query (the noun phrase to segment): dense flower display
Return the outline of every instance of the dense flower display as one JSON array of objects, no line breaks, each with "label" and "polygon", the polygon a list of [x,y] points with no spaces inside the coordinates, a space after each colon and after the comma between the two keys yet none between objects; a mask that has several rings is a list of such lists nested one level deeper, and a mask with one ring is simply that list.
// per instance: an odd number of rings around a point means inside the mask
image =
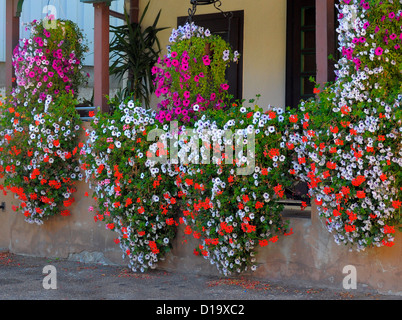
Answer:
[{"label": "dense flower display", "polygon": [[30,38],[20,40],[20,45],[14,49],[13,64],[15,71],[17,85],[26,92],[25,99],[32,96],[40,98],[43,102],[48,94],[71,93],[77,97],[79,86],[86,82],[88,75],[82,71],[82,62],[85,53],[88,49],[84,42],[84,38],[80,30],[75,23],[68,20],[53,20],[55,26],[51,28],[45,28],[43,21],[36,20],[31,23],[27,24],[26,29],[30,31]]},{"label": "dense flower display", "polygon": [[78,87],[85,77],[80,71],[82,58],[86,48],[82,42],[82,36],[75,24],[70,21],[55,20],[56,29],[45,29],[40,21],[35,21],[29,25],[32,37],[20,40],[21,46],[15,47],[13,63],[15,68],[17,85],[7,97],[1,106],[0,119],[0,177],[5,179],[0,189],[12,192],[20,203],[13,206],[13,210],[22,211],[27,222],[42,224],[46,218],[59,214],[63,216],[70,216],[70,207],[75,201],[73,195],[76,190],[76,182],[83,178],[78,161],[78,140],[81,130],[81,121],[75,107],[78,103],[75,98]]},{"label": "dense flower display", "polygon": [[[194,250],[195,254],[203,256],[216,266],[221,273],[225,275],[256,269],[256,255],[259,248],[278,241],[278,236],[292,234],[287,221],[283,220],[281,215],[285,205],[279,201],[285,199],[285,190],[292,187],[293,181],[288,159],[291,146],[285,144],[286,138],[282,135],[287,125],[289,115],[284,115],[282,109],[273,108],[269,111],[265,112],[254,103],[247,107],[244,102],[242,105],[233,104],[231,108],[219,110],[207,110],[195,124],[195,128],[184,134],[179,144],[181,148],[179,154],[181,161],[192,160],[185,168],[183,174],[179,177],[181,190],[185,190],[185,201],[183,207],[183,212],[187,226],[184,231],[203,242]],[[191,138],[186,138],[189,133]]]},{"label": "dense flower display", "polygon": [[44,217],[59,213],[66,216],[74,200],[75,182],[83,178],[82,169],[97,205],[89,208],[95,219],[117,234],[115,239],[133,271],[144,271],[155,268],[170,250],[180,223],[185,234],[200,240],[193,253],[209,260],[224,276],[256,269],[257,250],[293,233],[282,216],[284,198],[296,179],[308,183],[309,193],[335,242],[359,250],[369,247],[392,246],[396,229],[401,222],[402,110],[401,70],[402,18],[401,1],[342,0],[339,5],[339,52],[341,56],[336,66],[336,82],[314,90],[316,97],[300,103],[298,109],[261,108],[255,99],[234,102],[228,93],[225,71],[239,56],[224,40],[193,24],[185,24],[172,32],[168,54],[153,69],[157,95],[161,100],[157,110],[146,110],[136,101],[110,101],[112,113],[97,113],[86,133],[86,141],[78,146],[77,139],[81,129],[74,96],[81,81],[80,64],[85,47],[64,44],[82,43],[81,36],[71,23],[61,22],[56,30],[47,30],[35,22],[32,35],[14,54],[18,85],[2,108],[0,123],[0,173],[5,182],[1,189],[12,191],[21,202],[14,210],[22,210],[29,222],[42,223]]},{"label": "dense flower display", "polygon": [[70,216],[70,207],[75,201],[74,194],[76,190],[76,182],[82,179],[78,159],[78,138],[81,130],[79,117],[75,109],[76,102],[71,95],[61,95],[55,98],[48,96],[44,102],[33,101],[25,104],[14,104],[13,96],[2,106],[0,122],[0,177],[5,179],[0,187],[4,193],[12,192],[19,201],[18,205],[13,206],[13,210],[22,211],[27,222],[41,224],[47,217],[59,214],[63,216]]},{"label": "dense flower display", "polygon": [[164,57],[158,59],[158,65],[153,67],[152,72],[155,77],[154,82],[156,89],[155,94],[162,99],[158,106],[157,118],[160,122],[174,120],[179,120],[184,123],[194,122],[197,118],[199,113],[209,108],[219,109],[225,107],[227,103],[226,98],[229,87],[225,78],[225,72],[231,62],[238,62],[239,53],[231,49],[230,45],[219,36],[211,34],[209,30],[192,24],[187,23],[172,31],[170,38],[169,53]]},{"label": "dense flower display", "polygon": [[392,246],[396,229],[401,220],[401,174],[402,158],[401,141],[402,125],[401,121],[402,77],[401,73],[402,59],[401,51],[402,38],[400,1],[352,1],[342,0],[339,6],[339,49],[341,57],[336,66],[337,81],[321,90],[317,89],[318,98],[301,103],[299,112],[295,116],[294,134],[290,138],[289,142],[296,145],[295,169],[298,175],[308,182],[318,208],[320,216],[324,217],[328,230],[334,234],[336,243],[348,245],[359,251],[371,246]]},{"label": "dense flower display", "polygon": [[[400,49],[401,41],[400,4],[392,2],[342,1],[339,6],[339,50],[341,57],[336,66],[337,81],[314,91],[318,97],[300,103],[299,108],[285,110],[269,107],[266,112],[256,104],[255,100],[230,102],[224,77],[228,62],[239,58],[221,38],[213,38],[207,30],[188,24],[171,33],[169,53],[153,70],[158,97],[163,98],[156,112],[145,111],[132,101],[120,104],[116,116],[101,115],[95,119],[84,153],[87,178],[92,181],[99,207],[94,218],[106,221],[106,226],[118,232],[118,240],[133,269],[144,271],[155,266],[168,250],[179,224],[183,223],[184,233],[201,241],[193,252],[207,259],[226,275],[256,269],[255,258],[259,248],[278,241],[280,235],[289,235],[293,232],[282,218],[283,198],[296,179],[307,182],[320,216],[324,217],[328,230],[334,234],[336,242],[360,250],[372,246],[392,246],[396,228],[400,222],[401,194],[401,71]],[[152,132],[152,137],[147,143],[143,139]],[[211,68],[213,61],[217,63],[217,67]]]},{"label": "dense flower display", "polygon": [[123,257],[128,257],[130,267],[135,271],[144,271],[155,268],[159,260],[163,259],[166,253],[170,251],[178,223],[176,219],[179,201],[173,178],[177,173],[174,166],[167,162],[160,164],[150,159],[152,150],[159,156],[159,149],[166,150],[158,141],[148,141],[153,130],[157,130],[158,126],[155,122],[155,111],[147,110],[132,101],[124,101],[115,106],[113,115],[99,113],[94,118],[91,129],[87,130],[88,139],[81,150],[81,167],[85,170],[86,178],[97,202],[96,208],[91,207],[89,211],[94,211],[96,221],[103,221],[108,229],[115,231],[117,235],[115,240],[123,250]]},{"label": "dense flower display", "polygon": [[[154,67],[158,93],[165,96],[162,110],[148,112],[133,101],[116,102],[113,115],[99,114],[94,119],[91,130],[86,131],[89,138],[81,152],[83,157],[82,164],[98,205],[90,210],[95,212],[95,220],[104,220],[106,227],[117,232],[116,242],[120,244],[124,257],[128,257],[130,267],[137,272],[156,267],[156,263],[169,251],[178,225],[185,224],[184,233],[201,240],[200,246],[195,249],[194,254],[200,254],[216,265],[219,271],[226,275],[251,269],[255,270],[255,258],[258,248],[277,241],[280,234],[292,234],[281,215],[284,205],[277,201],[283,199],[285,190],[292,185],[291,172],[287,166],[289,149],[282,134],[286,127],[289,115],[284,115],[282,109],[272,109],[264,113],[252,99],[249,107],[242,101],[229,105],[225,72],[230,59],[238,59],[238,53],[232,54],[227,43],[219,37],[210,35],[208,30],[188,24],[172,32],[170,54],[164,59],[165,68]],[[205,51],[206,43],[213,54]],[[229,162],[228,147],[232,152]]]}]

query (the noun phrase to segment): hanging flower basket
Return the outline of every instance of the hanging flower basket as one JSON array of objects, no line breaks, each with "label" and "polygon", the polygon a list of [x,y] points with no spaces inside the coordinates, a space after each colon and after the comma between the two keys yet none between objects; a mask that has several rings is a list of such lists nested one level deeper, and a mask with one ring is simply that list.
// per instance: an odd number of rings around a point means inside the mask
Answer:
[{"label": "hanging flower basket", "polygon": [[13,64],[15,68],[17,86],[6,98],[1,108],[0,129],[0,177],[5,179],[0,187],[4,193],[12,192],[19,201],[12,209],[23,213],[27,222],[41,224],[48,218],[55,215],[70,216],[70,208],[75,201],[76,182],[82,179],[78,161],[78,139],[81,129],[81,122],[75,108],[78,88],[87,77],[81,72],[83,55],[86,50],[81,33],[76,25],[70,21],[55,20],[56,29],[46,29],[41,21],[35,21],[27,25],[31,32],[30,38],[21,40],[20,45],[14,49]]}]

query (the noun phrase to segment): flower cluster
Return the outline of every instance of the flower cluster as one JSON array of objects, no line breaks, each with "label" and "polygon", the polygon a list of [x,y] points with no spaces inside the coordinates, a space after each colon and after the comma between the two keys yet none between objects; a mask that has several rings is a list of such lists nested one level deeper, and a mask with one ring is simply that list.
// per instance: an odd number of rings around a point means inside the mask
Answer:
[{"label": "flower cluster", "polygon": [[237,51],[233,53],[229,44],[220,37],[212,34],[206,29],[188,23],[171,32],[169,52],[165,57],[158,59],[158,65],[151,68],[154,76],[155,94],[162,99],[158,106],[159,110],[157,118],[161,123],[165,121],[178,120],[184,123],[191,123],[195,121],[199,112],[205,110],[209,107],[218,109],[224,107],[229,87],[225,78],[225,72],[232,61],[237,62],[239,55]]},{"label": "flower cluster", "polygon": [[82,36],[76,25],[70,21],[62,21],[56,20],[54,29],[45,29],[42,23],[35,21],[30,24],[31,38],[21,40],[21,46],[15,47],[13,63],[16,74],[16,86],[5,100],[5,104],[1,106],[0,127],[0,177],[5,179],[1,188],[5,193],[10,190],[19,201],[19,205],[13,206],[14,211],[21,210],[29,223],[42,224],[46,218],[58,214],[65,216],[70,215],[70,207],[75,201],[74,196],[76,182],[82,179],[78,161],[78,140],[81,130],[81,122],[75,107],[78,103],[75,98],[77,88],[82,82],[82,75],[79,71],[82,67],[81,61],[86,48],[82,43]]},{"label": "flower cluster", "polygon": [[160,141],[148,141],[154,130],[158,130],[158,126],[155,122],[155,111],[147,110],[132,101],[126,101],[115,105],[113,115],[98,113],[93,119],[92,128],[86,131],[88,139],[81,149],[81,166],[85,173],[87,181],[97,202],[97,208],[90,207],[90,211],[94,211],[96,221],[103,221],[108,229],[115,231],[117,235],[115,242],[119,244],[123,252],[123,258],[128,257],[130,268],[134,271],[144,271],[155,268],[159,260],[164,259],[165,254],[170,251],[178,223],[175,219],[177,214],[178,196],[173,181],[170,177],[176,175],[175,167],[169,163],[160,164],[152,160],[151,152],[159,156],[159,149],[166,150]]},{"label": "flower cluster", "polygon": [[336,66],[337,79],[335,83],[327,86],[321,92],[317,87],[318,98],[301,103],[293,128],[294,132],[289,138],[289,142],[296,145],[295,169],[298,176],[308,183],[320,214],[325,219],[328,230],[334,234],[336,243],[348,245],[361,251],[370,246],[392,246],[396,227],[401,221],[401,168],[402,164],[401,137],[402,130],[401,115],[401,51],[401,10],[399,1],[343,1],[339,4],[339,49],[341,57]]},{"label": "flower cluster", "polygon": [[[87,130],[88,139],[81,151],[83,168],[97,203],[97,209],[90,208],[95,214],[95,220],[105,221],[106,228],[116,231],[118,235],[116,239],[123,251],[123,257],[128,257],[130,267],[135,271],[145,271],[156,266],[169,250],[179,224],[185,223],[184,234],[191,234],[203,242],[194,252],[202,255],[216,265],[219,271],[226,275],[251,269],[255,270],[255,255],[258,248],[277,241],[280,234],[291,234],[281,216],[284,205],[279,201],[285,198],[285,190],[292,186],[291,171],[287,166],[287,159],[291,146],[287,145],[282,135],[289,116],[282,113],[282,109],[273,109],[265,113],[256,105],[249,107],[233,105],[230,109],[206,111],[195,124],[194,128],[186,127],[180,122],[166,122],[162,124],[155,120],[156,112],[143,109],[132,101],[126,101],[116,106],[113,115],[99,113],[93,120],[92,130]],[[182,216],[176,219],[180,211]],[[201,149],[196,149],[201,142]],[[231,157],[228,150],[232,150]]]},{"label": "flower cluster", "polygon": [[31,34],[30,38],[20,40],[20,45],[14,49],[13,58],[13,65],[15,69],[16,82],[19,87],[27,92],[26,95],[34,96],[45,101],[47,94],[70,93],[76,96],[78,92],[78,87],[87,80],[88,74],[85,75],[82,70],[82,60],[87,48],[83,41],[83,36],[77,25],[70,21],[54,20],[55,27],[51,29],[46,29],[42,21],[36,20],[31,23],[27,24],[26,29],[29,29]]},{"label": "flower cluster", "polygon": [[182,161],[191,160],[180,177],[180,187],[186,196],[183,207],[183,213],[186,223],[185,234],[191,234],[203,242],[193,251],[197,255],[201,255],[215,265],[220,272],[225,275],[256,269],[256,253],[259,248],[278,241],[278,236],[282,234],[289,235],[288,222],[283,221],[281,214],[284,208],[285,190],[292,187],[292,174],[288,166],[291,146],[286,145],[285,138],[282,134],[285,130],[289,115],[284,114],[282,109],[274,108],[265,112],[256,105],[247,106],[234,104],[230,109],[206,111],[196,123],[188,137],[179,142],[181,148],[179,155]]},{"label": "flower cluster", "polygon": [[14,211],[21,210],[29,223],[42,224],[47,217],[59,214],[63,216],[70,216],[70,206],[76,201],[73,195],[76,190],[75,186],[76,182],[82,179],[78,161],[78,148],[77,141],[81,130],[79,117],[75,109],[76,102],[71,95],[61,95],[54,97],[48,95],[44,102],[33,102],[15,103],[12,97],[8,97],[9,101],[2,105],[0,123],[0,177],[5,179],[0,187],[6,195],[7,191],[12,192],[19,201],[19,205],[13,206]]},{"label": "flower cluster", "polygon": [[335,83],[315,92],[319,98],[301,102],[298,110],[269,108],[265,112],[251,100],[248,107],[244,102],[231,103],[224,77],[227,61],[238,59],[224,42],[211,36],[209,31],[190,24],[172,31],[170,53],[160,61],[163,67],[153,67],[158,96],[163,98],[158,111],[146,111],[133,101],[118,103],[114,115],[100,114],[93,121],[93,130],[87,132],[89,139],[81,151],[83,158],[82,166],[98,203],[94,219],[106,221],[106,227],[117,232],[117,239],[133,270],[144,271],[155,266],[169,250],[179,224],[184,223],[184,233],[201,240],[194,253],[207,259],[226,275],[255,269],[255,256],[259,248],[278,241],[280,234],[288,235],[293,232],[282,218],[283,200],[296,180],[307,182],[320,214],[325,220],[328,230],[333,232],[337,243],[350,244],[360,250],[370,246],[391,246],[401,210],[401,109],[400,72],[401,58],[394,34],[399,30],[401,12],[393,1],[371,2],[357,1],[341,1],[339,34],[341,58],[337,65],[337,79]]}]

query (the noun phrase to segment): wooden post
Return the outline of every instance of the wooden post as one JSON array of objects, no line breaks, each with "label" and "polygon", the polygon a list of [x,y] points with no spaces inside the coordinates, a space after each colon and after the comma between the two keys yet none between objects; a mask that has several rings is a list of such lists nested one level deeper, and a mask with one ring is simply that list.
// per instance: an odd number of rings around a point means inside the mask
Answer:
[{"label": "wooden post", "polygon": [[316,56],[317,74],[316,79],[317,83],[322,85],[327,82],[333,80],[333,63],[328,59],[329,55],[335,53],[335,19],[334,21],[335,14],[335,5],[334,0],[316,0]]},{"label": "wooden post", "polygon": [[15,77],[14,70],[12,63],[13,52],[15,48],[19,43],[19,26],[20,20],[17,14],[17,10],[18,0],[6,0],[6,61],[5,66],[6,90],[10,89],[16,84],[11,80]]},{"label": "wooden post", "polygon": [[95,107],[101,107],[102,112],[108,112],[109,109],[105,95],[109,95],[109,4],[104,2],[100,3],[94,3],[94,103]]},{"label": "wooden post", "polygon": [[139,21],[139,0],[130,0],[130,12],[129,14],[130,18],[130,22],[133,23],[133,22],[138,23]]}]

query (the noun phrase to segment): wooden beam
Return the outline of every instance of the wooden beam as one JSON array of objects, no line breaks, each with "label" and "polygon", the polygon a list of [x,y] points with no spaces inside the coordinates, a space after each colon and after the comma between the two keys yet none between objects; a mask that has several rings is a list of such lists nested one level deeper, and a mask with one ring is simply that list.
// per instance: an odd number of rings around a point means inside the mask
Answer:
[{"label": "wooden beam", "polygon": [[139,0],[130,0],[130,14],[129,12],[130,18],[130,22],[133,23],[133,22],[138,23],[139,21]]},{"label": "wooden beam", "polygon": [[335,6],[334,0],[316,0],[316,54],[317,74],[316,79],[317,83],[321,85],[333,79],[333,63],[328,58],[330,54],[334,54],[336,49],[335,46]]},{"label": "wooden beam", "polygon": [[6,0],[6,61],[5,66],[6,90],[11,89],[16,83],[12,81],[15,76],[14,69],[12,64],[13,50],[18,46],[19,42],[20,20],[18,16],[17,17],[18,0]]},{"label": "wooden beam", "polygon": [[106,95],[109,95],[109,13],[109,5],[103,2],[103,3],[94,3],[94,105],[97,107],[101,107],[102,112],[109,112]]},{"label": "wooden beam", "polygon": [[110,11],[110,16],[120,19],[121,19],[125,21],[125,15],[121,13],[111,10]]}]

